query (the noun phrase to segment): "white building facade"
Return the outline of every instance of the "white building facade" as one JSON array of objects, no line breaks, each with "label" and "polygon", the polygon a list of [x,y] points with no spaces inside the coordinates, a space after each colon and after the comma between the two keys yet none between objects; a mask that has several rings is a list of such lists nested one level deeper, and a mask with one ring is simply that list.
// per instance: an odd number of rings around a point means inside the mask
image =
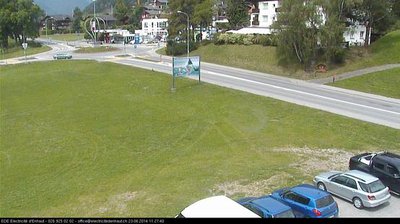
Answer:
[{"label": "white building facade", "polygon": [[154,38],[157,36],[164,38],[168,35],[168,30],[167,32],[168,24],[168,19],[162,18],[164,19],[158,18],[154,18],[156,19],[143,19],[142,22],[142,29],[140,33],[144,36],[148,36],[150,38]]}]

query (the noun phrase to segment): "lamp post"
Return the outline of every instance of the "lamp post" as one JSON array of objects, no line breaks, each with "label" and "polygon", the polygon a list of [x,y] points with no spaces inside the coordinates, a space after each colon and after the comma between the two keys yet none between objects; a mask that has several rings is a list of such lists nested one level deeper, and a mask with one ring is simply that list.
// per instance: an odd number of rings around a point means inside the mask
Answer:
[{"label": "lamp post", "polygon": [[189,58],[189,16],[188,14],[184,12],[179,10],[179,11],[176,12],[179,13],[183,14],[187,16],[187,58]]},{"label": "lamp post", "polygon": [[[94,38],[94,47],[95,45],[97,40],[97,36],[95,31],[96,31],[95,25],[94,26],[93,34]],[[93,2],[94,10],[93,17],[95,20],[96,16],[95,11],[95,6],[96,0],[92,0]],[[92,24],[92,28],[93,30],[93,26]],[[95,24],[95,22],[93,23]]]}]

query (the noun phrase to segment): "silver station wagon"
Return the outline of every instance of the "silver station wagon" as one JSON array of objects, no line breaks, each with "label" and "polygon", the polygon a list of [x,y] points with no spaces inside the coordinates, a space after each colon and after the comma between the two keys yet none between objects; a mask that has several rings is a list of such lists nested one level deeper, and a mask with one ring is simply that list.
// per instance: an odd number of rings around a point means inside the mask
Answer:
[{"label": "silver station wagon", "polygon": [[315,186],[322,190],[328,191],[330,193],[340,197],[346,200],[351,201],[356,208],[360,209],[364,207],[375,207],[380,205],[388,201],[391,196],[388,187],[386,186],[376,177],[364,172],[356,170],[352,170],[344,172],[333,171],[322,173],[314,177],[313,181]]}]

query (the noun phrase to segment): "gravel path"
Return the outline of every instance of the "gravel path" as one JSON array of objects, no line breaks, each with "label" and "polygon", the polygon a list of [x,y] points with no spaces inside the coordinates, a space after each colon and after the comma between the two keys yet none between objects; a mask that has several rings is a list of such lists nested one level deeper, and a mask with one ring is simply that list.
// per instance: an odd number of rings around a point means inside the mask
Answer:
[{"label": "gravel path", "polygon": [[[345,73],[338,75],[336,75],[335,80],[336,81],[337,81],[358,76],[359,76],[370,73],[382,71],[386,70],[400,67],[400,64],[386,64],[386,65],[371,67],[354,71]],[[333,81],[333,77],[328,77],[326,78],[310,80],[308,81],[314,83],[323,84],[332,83]]]}]

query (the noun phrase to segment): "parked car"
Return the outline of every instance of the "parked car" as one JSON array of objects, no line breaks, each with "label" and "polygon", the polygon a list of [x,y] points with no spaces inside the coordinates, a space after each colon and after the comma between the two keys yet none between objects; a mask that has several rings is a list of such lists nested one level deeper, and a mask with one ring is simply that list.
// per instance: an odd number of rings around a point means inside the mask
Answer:
[{"label": "parked car", "polygon": [[373,175],[379,178],[385,185],[389,187],[390,192],[400,195],[400,155],[388,152],[382,152],[378,153],[365,153],[351,157],[349,161],[349,169],[353,170],[354,169],[362,171]]},{"label": "parked car", "polygon": [[175,218],[262,218],[256,214],[248,209],[244,207],[235,201],[225,196],[221,195],[219,196],[214,196],[203,199],[196,202],[190,205],[181,211]]},{"label": "parked car", "polygon": [[54,55],[53,58],[54,59],[58,60],[59,59],[72,59],[72,55],[67,53],[58,53]]},{"label": "parked car", "polygon": [[295,216],[292,209],[288,206],[281,202],[269,196],[265,196],[261,197],[248,197],[239,199],[237,202],[243,206],[264,218],[295,218]]},{"label": "parked car", "polygon": [[376,177],[364,172],[357,170],[352,170],[344,172],[334,171],[321,173],[314,178],[313,182],[319,189],[327,191],[344,199],[353,202],[353,204],[356,208],[360,209],[364,207],[375,207],[387,202],[391,196],[387,187]]},{"label": "parked car", "polygon": [[272,197],[289,206],[293,209],[295,216],[301,218],[329,218],[338,217],[339,213],[339,209],[336,202],[333,198],[328,192],[320,190],[312,185],[308,184],[301,184],[296,186],[287,188],[283,188],[272,192],[271,197]]}]

